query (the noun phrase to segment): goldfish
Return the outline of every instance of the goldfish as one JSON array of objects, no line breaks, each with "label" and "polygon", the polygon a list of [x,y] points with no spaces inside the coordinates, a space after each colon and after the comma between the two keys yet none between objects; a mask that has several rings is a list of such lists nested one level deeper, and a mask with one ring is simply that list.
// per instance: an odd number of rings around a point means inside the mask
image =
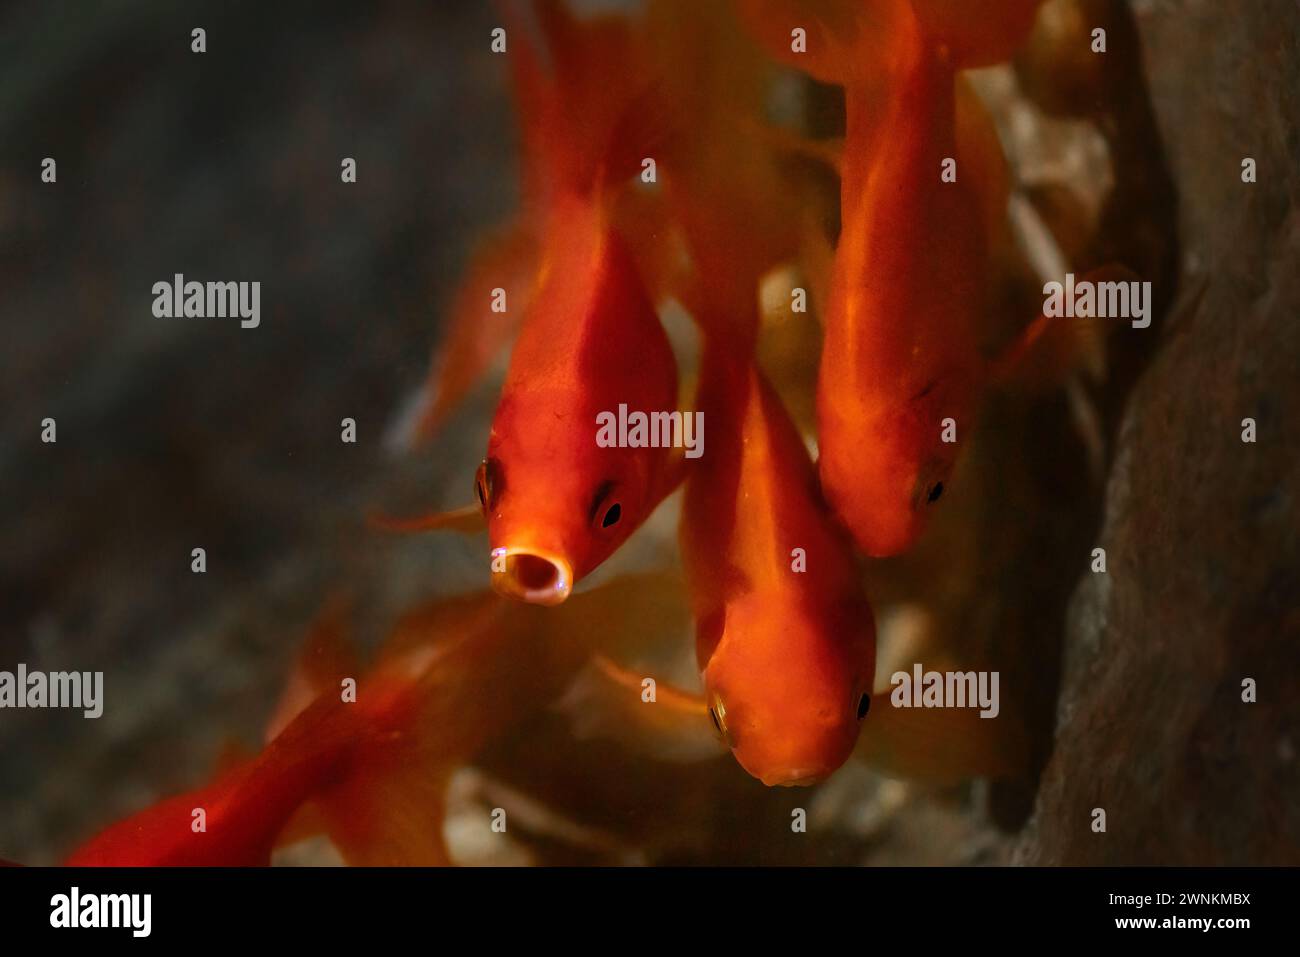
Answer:
[{"label": "goldfish", "polygon": [[[370,667],[362,673],[343,640],[338,615],[327,615],[312,632],[268,728],[268,742],[261,753],[219,773],[210,784],[163,801],[105,829],[68,857],[69,865],[122,866],[266,866],[275,847],[319,832],[328,835],[348,863],[359,865],[443,864],[451,862],[441,831],[448,778],[490,742],[556,700],[590,658],[597,635],[602,648],[626,655],[686,620],[680,582],[672,576],[645,574],[617,579],[581,595],[563,609],[549,611],[506,600],[489,590],[441,599],[413,609],[401,618]],[[347,701],[345,679],[355,681],[355,699]]]},{"label": "goldfish", "polygon": [[769,785],[807,785],[828,776],[849,757],[871,703],[875,657],[873,613],[862,589],[851,545],[835,526],[820,497],[815,469],[802,439],[771,386],[751,363],[734,361],[717,350],[706,355],[699,402],[707,418],[722,423],[724,435],[688,482],[681,524],[681,544],[697,625],[697,648],[711,720],[747,772]]},{"label": "goldfish", "polygon": [[[682,481],[683,454],[674,444],[605,441],[608,419],[616,415],[652,419],[679,417],[676,361],[654,303],[675,267],[662,210],[655,199],[629,182],[671,133],[670,110],[648,110],[656,80],[640,35],[629,18],[607,15],[578,20],[557,0],[537,0],[533,7],[543,43],[540,50],[518,5],[504,5],[513,88],[521,126],[523,208],[516,223],[499,231],[475,256],[453,306],[449,336],[415,412],[415,440],[431,435],[490,363],[500,345],[514,335],[514,345],[474,488],[481,520],[463,509],[399,520],[375,515],[375,525],[394,531],[488,531],[493,588],[522,602],[554,606],[566,600],[577,583],[609,557]],[[486,313],[488,292],[496,293],[502,309]]]},{"label": "goldfish", "polygon": [[[664,158],[665,183],[695,270],[681,296],[701,330],[703,345],[696,405],[714,437],[706,454],[690,464],[678,536],[696,624],[696,651],[710,720],[745,770],[768,785],[808,784],[826,777],[849,757],[868,707],[874,674],[873,614],[861,588],[851,544],[835,526],[821,499],[811,458],[787,411],[755,362],[760,277],[797,248],[799,219],[783,203],[784,185],[778,164],[759,133],[765,72],[761,56],[735,39],[733,20],[722,7],[689,13],[698,26],[690,38],[672,37],[671,48],[681,60],[671,64],[667,92],[691,117],[690,130]],[[681,6],[664,2],[651,9],[669,23],[680,22]]]},{"label": "goldfish", "polygon": [[611,555],[681,480],[681,455],[675,448],[603,446],[597,442],[598,420],[622,407],[647,414],[677,409],[677,364],[630,243],[615,225],[614,209],[619,186],[640,167],[654,140],[644,113],[648,73],[629,22],[611,17],[577,21],[555,2],[536,5],[550,55],[550,72],[545,72],[521,25],[511,29],[510,57],[525,126],[525,161],[541,180],[541,259],[537,279],[513,352],[474,489],[486,517],[495,589],[511,598],[550,606],[565,601],[574,585]]},{"label": "goldfish", "polygon": [[866,554],[880,557],[902,553],[918,538],[943,494],[973,419],[977,399],[1000,365],[981,354],[980,330],[989,266],[989,235],[1006,204],[1006,186],[997,139],[969,119],[974,103],[963,100],[956,70],[1008,56],[1032,26],[1038,0],[1014,0],[990,10],[941,0],[872,0],[866,3],[814,2],[790,5],[768,0],[741,3],[770,45],[784,33],[783,61],[798,62],[788,52],[789,26],[806,18],[813,27],[805,69],[846,87],[846,133],[840,165],[842,230],[832,265],[817,389],[818,471],[827,500]]},{"label": "goldfish", "polygon": [[[662,759],[693,760],[709,756],[692,724],[704,713],[744,770],[768,785],[810,785],[827,777],[852,756],[862,733],[871,737],[861,755],[895,773],[950,781],[984,769],[1001,770],[989,731],[963,716],[906,713],[890,707],[888,694],[873,712],[876,654],[874,617],[851,541],[823,500],[815,466],[796,424],[755,360],[760,277],[799,247],[799,217],[782,204],[782,178],[762,126],[761,72],[735,48],[716,43],[731,22],[715,10],[700,14],[694,41],[717,55],[692,57],[691,42],[674,37],[672,46],[684,59],[671,62],[669,95],[688,110],[696,136],[683,136],[665,159],[667,189],[694,266],[680,295],[699,325],[704,345],[696,402],[715,437],[708,453],[690,466],[678,535],[696,629],[696,655],[703,685],[700,696],[660,686],[654,709],[639,721],[643,744]],[[642,685],[634,675],[605,660],[579,687],[579,700],[621,715],[608,737],[629,738],[620,730],[648,711],[635,696]],[[674,9],[668,0],[651,5],[652,16]]]}]

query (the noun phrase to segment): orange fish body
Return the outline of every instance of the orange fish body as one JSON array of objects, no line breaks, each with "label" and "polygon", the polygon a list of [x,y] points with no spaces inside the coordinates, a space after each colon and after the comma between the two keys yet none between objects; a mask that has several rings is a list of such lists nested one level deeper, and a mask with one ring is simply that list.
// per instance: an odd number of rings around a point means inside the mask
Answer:
[{"label": "orange fish body", "polygon": [[346,712],[335,696],[335,703],[322,701],[303,714],[256,758],[227,771],[209,785],[163,801],[104,830],[70,856],[66,863],[77,866],[267,866],[277,838],[291,817],[308,798],[322,790],[329,781],[345,773],[347,764],[364,738],[361,715]]},{"label": "orange fish body", "polygon": [[789,184],[762,129],[766,67],[759,53],[745,47],[724,4],[698,12],[661,0],[653,6],[671,26],[685,15],[698,25],[689,39],[666,27],[666,45],[679,59],[668,68],[671,97],[691,120],[665,158],[665,183],[694,268],[678,297],[690,308],[702,333],[703,347],[696,404],[710,438],[700,458],[690,462],[680,527],[680,542],[696,627],[696,648],[708,713],[744,769],[768,785],[804,784],[826,777],[852,753],[874,676],[874,624],[848,540],[837,530],[819,494],[816,473],[802,438],[778,396],[755,364],[760,280],[769,270],[796,255],[802,223]]},{"label": "orange fish body", "polygon": [[514,351],[479,478],[479,495],[487,516],[495,586],[511,597],[544,604],[562,602],[573,585],[607,558],[678,483],[677,455],[669,448],[603,446],[597,442],[601,415],[618,413],[620,406],[647,413],[677,408],[677,380],[674,356],[629,252],[617,234],[601,228],[599,211],[576,199],[564,227],[548,245],[550,260]]},{"label": "orange fish body", "polygon": [[[686,622],[679,582],[656,575],[622,577],[586,592],[559,609],[542,609],[504,600],[490,591],[442,599],[410,611],[399,621],[370,669],[358,679],[352,700],[342,700],[342,680],[359,674],[331,620],[314,630],[268,730],[270,741],[260,755],[220,774],[208,785],[163,801],[105,829],[68,857],[68,864],[102,866],[266,866],[275,847],[324,832],[350,865],[434,865],[451,863],[442,835],[446,783],[490,742],[556,701],[597,646],[630,656]],[[203,809],[205,829],[195,831],[195,809]]]},{"label": "orange fish body", "polygon": [[[344,702],[335,676],[321,689],[319,676],[296,687],[296,697],[309,696],[305,709],[276,720],[283,726],[259,755],[219,774],[211,784],[163,801],[106,829],[71,855],[67,864],[97,866],[265,866],[292,818],[310,802],[317,804],[327,830],[349,859],[358,863],[391,863],[381,839],[404,809],[408,771],[414,770],[433,796],[423,802],[421,827],[408,829],[423,834],[423,863],[443,862],[436,794],[450,772],[512,711],[507,707],[470,706],[475,696],[488,692],[478,681],[496,673],[482,665],[500,657],[502,643],[518,637],[522,621],[488,593],[438,602],[405,618],[371,673],[360,680],[353,701]],[[430,721],[438,709],[457,709],[447,720]],[[304,654],[305,661],[319,654],[315,635]],[[431,635],[447,637],[436,653],[430,650]],[[464,713],[464,734],[457,733],[459,713]]]},{"label": "orange fish body", "polygon": [[885,557],[906,550],[920,535],[951,474],[989,370],[978,341],[988,271],[990,220],[1006,202],[996,139],[980,133],[958,107],[957,68],[991,62],[1013,51],[1033,22],[1038,0],[1014,0],[991,9],[944,0],[878,0],[850,5],[827,0],[792,7],[774,0],[752,0],[746,7],[769,39],[802,11],[821,28],[809,39],[811,71],[845,84],[847,125],[841,172],[841,233],[832,269],[817,397],[820,477],[828,501],[866,554]]},{"label": "orange fish body", "polygon": [[715,439],[688,482],[681,527],[682,547],[697,625],[697,653],[711,715],[744,768],[767,784],[806,784],[826,777],[850,757],[874,680],[875,636],[872,611],[862,591],[850,545],[834,527],[819,495],[815,470],[799,433],[773,390],[752,363],[719,358],[706,368],[699,402]]},{"label": "orange fish body", "polygon": [[[82,846],[66,860],[69,866],[268,866],[276,838],[306,795],[306,789],[297,795],[278,787],[270,801],[264,801],[262,789],[254,786],[257,777],[244,773],[229,776],[207,787],[173,797],[113,825]],[[208,816],[202,833],[195,831],[198,809]]]},{"label": "orange fish body", "polygon": [[[900,65],[884,104],[861,102],[850,88],[846,108],[848,119],[842,183],[842,231],[833,269],[817,395],[821,477],[826,496],[865,553],[880,557],[904,551],[922,532],[929,508],[940,499],[967,429],[984,364],[976,341],[989,253],[976,183],[964,166],[956,135],[954,74],[918,30],[903,28],[897,34]],[[943,163],[956,159],[957,182],[941,182]]]},{"label": "orange fish body", "polygon": [[564,601],[574,584],[614,552],[680,480],[680,453],[665,447],[612,447],[598,442],[599,416],[626,412],[673,412],[677,406],[676,362],[629,241],[616,228],[616,191],[648,154],[644,95],[650,82],[629,24],[617,19],[574,20],[552,2],[537,5],[551,59],[551,73],[541,70],[522,26],[510,30],[510,50],[524,125],[525,159],[537,181],[542,261],[511,361],[476,488],[487,519],[496,588],[510,597],[544,605]]}]

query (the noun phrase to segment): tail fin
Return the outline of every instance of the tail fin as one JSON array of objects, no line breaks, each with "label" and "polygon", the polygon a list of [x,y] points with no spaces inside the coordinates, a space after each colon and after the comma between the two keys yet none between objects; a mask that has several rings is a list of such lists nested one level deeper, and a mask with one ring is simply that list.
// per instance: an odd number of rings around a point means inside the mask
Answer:
[{"label": "tail fin", "polygon": [[903,0],[734,0],[745,25],[771,57],[786,66],[805,72],[824,83],[861,86],[880,69],[889,48],[889,39],[896,17],[907,12]]},{"label": "tail fin", "polygon": [[[531,229],[518,225],[502,231],[483,242],[474,255],[447,312],[442,339],[423,390],[410,434],[402,437],[408,445],[417,446],[428,440],[501,355],[517,330],[518,321],[528,307],[538,257],[537,240]],[[510,298],[510,309],[493,309],[495,290],[502,289]]]},{"label": "tail fin", "polygon": [[[990,364],[990,379],[996,384],[1015,388],[1036,389],[1057,387],[1077,370],[1086,371],[1094,380],[1101,380],[1105,371],[1105,339],[1116,320],[1092,317],[1051,317],[1041,314]],[[1100,283],[1136,281],[1136,275],[1123,266],[1109,265],[1087,272],[1080,282]]]},{"label": "tail fin", "polygon": [[856,752],[857,756],[875,769],[889,776],[941,785],[953,784],[976,777],[1015,778],[1028,773],[1029,763],[1028,739],[1017,718],[1008,714],[984,719],[975,708],[895,708],[883,691],[864,722]]},{"label": "tail fin", "polygon": [[464,534],[476,534],[486,529],[486,520],[480,507],[476,505],[468,505],[446,511],[399,518],[377,513],[370,514],[367,520],[369,525],[376,530],[398,533],[414,533],[445,530],[455,531]]},{"label": "tail fin", "polygon": [[452,863],[443,836],[449,771],[410,761],[402,748],[390,747],[382,751],[382,760],[373,756],[357,766],[335,786],[316,796],[303,819],[293,822],[299,832],[315,830],[317,823],[350,866],[444,866]]},{"label": "tail fin", "polygon": [[[730,352],[750,356],[757,333],[759,281],[773,266],[797,256],[801,206],[779,164],[775,137],[767,131],[764,110],[769,68],[759,48],[746,42],[727,3],[694,4],[681,0],[657,0],[650,6],[650,30],[663,71],[662,96],[689,120],[676,129],[664,157],[665,184],[692,263],[692,275],[680,297],[708,339],[725,340]],[[691,29],[682,31],[681,22],[690,22]]]},{"label": "tail fin", "polygon": [[895,50],[896,31],[914,21],[931,46],[956,70],[989,65],[1009,59],[1027,38],[1042,0],[997,0],[983,4],[969,0],[736,0],[748,27],[776,60],[825,82],[857,87],[871,84],[889,65]]},{"label": "tail fin", "polygon": [[347,623],[351,608],[350,599],[340,592],[330,597],[310,628],[275,709],[267,724],[264,737],[268,743],[280,735],[296,717],[304,711],[328,689],[338,689],[343,678],[358,676],[360,666],[356,652],[347,639]]},{"label": "tail fin", "polygon": [[963,176],[968,183],[975,183],[986,235],[991,246],[1008,230],[1008,205],[1010,193],[1010,181],[1005,153],[996,126],[984,101],[965,78],[957,76],[955,88],[955,131],[958,156]]},{"label": "tail fin", "polygon": [[[531,30],[518,2],[503,1],[501,5],[507,24],[507,49],[524,145],[525,195],[545,198],[558,193],[599,194],[604,188],[635,173],[663,135],[666,117],[651,110],[653,78],[646,52],[628,18],[602,16],[579,20],[558,0],[536,0],[533,6],[537,31]],[[541,43],[532,35],[539,32]]]},{"label": "tail fin", "polygon": [[[349,864],[396,866],[444,865],[450,862],[443,834],[447,782],[485,743],[543,705],[534,700],[533,689],[551,677],[550,645],[534,641],[543,610],[507,601],[489,591],[448,597],[411,610],[400,619],[355,690],[355,701],[341,707],[352,717],[352,742],[347,761],[312,797],[286,831],[281,843],[324,832]],[[337,695],[337,684],[322,694]]]},{"label": "tail fin", "polygon": [[687,763],[714,758],[726,752],[726,748],[712,731],[704,696],[656,682],[653,695],[649,694],[643,675],[621,666],[598,654],[585,667],[555,707],[569,716],[576,737],[580,739],[605,739],[617,741],[629,750],[665,761]]},{"label": "tail fin", "polygon": [[1027,39],[1043,0],[997,0],[991,3],[976,3],[969,0],[912,0],[912,6],[925,34],[935,43],[944,48],[950,63],[957,69],[981,67],[1008,60]]}]

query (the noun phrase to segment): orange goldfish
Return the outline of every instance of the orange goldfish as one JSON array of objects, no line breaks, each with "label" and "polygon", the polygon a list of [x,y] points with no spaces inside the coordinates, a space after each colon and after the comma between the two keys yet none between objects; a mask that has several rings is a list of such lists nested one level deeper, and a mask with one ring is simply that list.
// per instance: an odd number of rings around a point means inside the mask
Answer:
[{"label": "orange goldfish", "polygon": [[[692,122],[665,160],[665,181],[692,259],[695,272],[681,298],[694,312],[704,339],[697,404],[712,437],[704,455],[690,466],[679,535],[697,632],[697,653],[710,718],[746,771],[770,785],[808,784],[829,775],[850,756],[868,705],[874,674],[874,625],[849,541],[837,530],[821,499],[809,453],[782,403],[754,363],[760,277],[797,248],[798,220],[782,200],[788,190],[761,133],[763,64],[735,35],[731,20],[716,8],[689,14],[699,26],[689,39],[672,35],[666,43],[683,59],[671,68],[668,93],[687,110]],[[652,10],[673,11],[665,1]]]},{"label": "orange goldfish", "polygon": [[615,227],[613,207],[621,183],[640,167],[654,140],[644,131],[648,69],[628,21],[611,18],[577,21],[554,2],[536,6],[550,53],[550,70],[545,72],[521,25],[511,28],[509,52],[525,126],[525,159],[542,182],[541,264],[493,422],[486,457],[476,476],[476,492],[487,519],[495,588],[509,597],[549,606],[566,600],[574,584],[612,554],[681,480],[680,453],[665,447],[604,447],[597,441],[600,417],[624,408],[648,414],[674,411],[678,400],[675,359],[628,239]]},{"label": "orange goldfish", "polygon": [[680,537],[697,624],[697,651],[712,719],[744,768],[767,784],[799,785],[820,780],[838,768],[850,755],[869,707],[874,678],[875,636],[872,611],[863,593],[851,546],[834,526],[819,494],[815,469],[799,433],[771,387],[751,362],[733,359],[716,349],[706,355],[699,402],[707,421],[718,422],[713,446],[688,481]]},{"label": "orange goldfish", "polygon": [[351,864],[441,864],[450,861],[441,833],[446,784],[452,774],[492,740],[555,700],[591,656],[590,642],[627,654],[686,621],[677,580],[644,574],[615,580],[552,612],[504,601],[489,591],[441,600],[410,612],[398,624],[371,668],[356,681],[354,700],[343,700],[342,681],[359,673],[331,620],[315,630],[267,733],[272,738],[260,755],[224,772],[210,785],[166,800],[106,829],[70,856],[69,865],[266,865],[276,845],[324,831]]},{"label": "orange goldfish", "polygon": [[368,707],[348,707],[335,696],[333,701],[322,700],[302,714],[256,758],[223,773],[211,784],[161,802],[106,829],[71,855],[66,863],[76,866],[267,866],[276,841],[293,815],[307,799],[350,771],[365,743],[382,743],[387,732],[400,727],[401,701],[384,698],[388,713]]},{"label": "orange goldfish", "polygon": [[806,67],[819,76],[845,84],[847,126],[841,169],[842,232],[833,262],[817,396],[821,482],[828,500],[865,553],[882,557],[904,551],[923,532],[929,510],[941,499],[981,392],[998,366],[981,356],[978,337],[989,264],[988,235],[1006,200],[996,137],[982,134],[959,114],[956,70],[1007,56],[1031,26],[1038,0],[1020,0],[974,11],[947,0],[873,0],[857,3],[815,2],[791,5],[768,0],[742,4],[770,45],[784,31],[783,61],[799,62],[788,53],[788,27],[806,17],[813,26]]}]

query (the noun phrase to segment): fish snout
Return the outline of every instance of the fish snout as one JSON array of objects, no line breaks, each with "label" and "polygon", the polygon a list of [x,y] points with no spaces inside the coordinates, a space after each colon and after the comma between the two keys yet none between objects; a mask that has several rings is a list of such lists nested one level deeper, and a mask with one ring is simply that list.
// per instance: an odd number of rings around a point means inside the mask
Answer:
[{"label": "fish snout", "polygon": [[528,548],[499,547],[492,550],[492,585],[497,592],[515,600],[542,605],[557,605],[566,600],[571,591],[573,583],[573,568],[568,560],[556,554]]}]

